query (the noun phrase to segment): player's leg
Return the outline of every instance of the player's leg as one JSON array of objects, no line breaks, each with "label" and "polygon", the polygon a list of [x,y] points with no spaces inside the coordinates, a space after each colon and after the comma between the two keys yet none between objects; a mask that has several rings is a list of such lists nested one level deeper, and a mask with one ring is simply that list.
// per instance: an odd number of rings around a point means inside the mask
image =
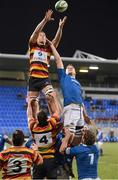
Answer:
[{"label": "player's leg", "polygon": [[83,107],[79,105],[77,105],[77,110],[75,107],[76,111],[74,112],[75,116],[75,127],[76,125],[74,137],[72,142],[72,146],[80,144],[82,140],[83,131],[84,125],[84,120],[83,111]]},{"label": "player's leg", "polygon": [[31,100],[35,100],[37,101],[32,101],[33,105],[32,108],[33,106],[33,113],[36,115],[39,110],[39,103],[37,102],[39,94],[40,89],[41,91],[42,80],[38,78],[30,77],[29,81],[28,88],[27,96],[28,102],[31,102]]},{"label": "player's leg", "polygon": [[59,165],[57,169],[57,179],[70,179],[69,176],[70,176],[69,169],[68,167],[68,169],[62,165]]},{"label": "player's leg", "polygon": [[84,126],[84,122],[83,111],[82,106],[75,104],[71,104],[65,107],[64,108],[63,115],[64,123],[64,127],[68,127],[70,130],[70,131],[74,133],[74,131],[75,133],[77,128],[75,127],[80,127],[80,128]]},{"label": "player's leg", "polygon": [[44,179],[46,176],[46,171],[44,161],[43,164],[36,166],[38,165],[34,165],[33,167],[32,178],[33,180],[38,179]]},{"label": "player's leg", "polygon": [[61,107],[56,97],[56,93],[55,93],[54,89],[51,84],[49,84],[42,89],[42,90],[46,96],[47,101],[50,114],[50,115],[54,114],[52,115],[56,114],[60,114],[61,112]]},{"label": "player's leg", "polygon": [[29,80],[28,89],[27,98],[29,99],[30,98],[34,98],[34,99],[38,97],[39,96],[39,92],[41,88],[40,86],[41,82],[40,84],[40,79],[32,77],[31,76]]},{"label": "player's leg", "polygon": [[57,179],[57,171],[58,165],[55,158],[48,158],[50,159],[46,159],[44,160],[46,165],[46,170],[47,174],[46,172],[46,178],[49,179]]},{"label": "player's leg", "polygon": [[72,145],[76,145],[80,143],[82,139],[82,130],[84,126],[84,123],[83,110],[81,106],[76,104],[70,104],[70,105],[65,107],[64,110],[63,116],[64,122],[64,127],[65,127],[69,128],[70,132],[74,134],[72,142]]}]

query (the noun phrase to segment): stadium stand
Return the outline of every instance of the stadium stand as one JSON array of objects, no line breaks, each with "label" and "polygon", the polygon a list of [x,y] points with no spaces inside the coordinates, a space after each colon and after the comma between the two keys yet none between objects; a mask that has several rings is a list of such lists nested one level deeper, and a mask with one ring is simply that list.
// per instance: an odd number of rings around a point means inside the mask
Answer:
[{"label": "stadium stand", "polygon": [[[26,112],[27,102],[26,96],[27,94],[27,87],[8,87],[0,86],[0,132],[6,132],[10,135],[12,134],[15,129],[22,129],[27,137],[30,133],[28,129],[27,118]],[[42,108],[47,110],[47,104],[45,100],[44,96],[41,92],[40,103],[40,104]]]},{"label": "stadium stand", "polygon": [[[17,128],[22,129],[25,133],[25,135],[29,136],[29,132],[27,123],[26,108],[24,108],[27,102],[26,101],[27,88],[25,87],[7,87],[1,86],[0,89],[0,131],[2,132],[6,132],[6,131],[11,135],[13,131]],[[118,128],[118,100],[100,99],[93,99],[89,97],[90,98],[85,98],[84,102],[88,113],[91,118],[95,120],[98,126],[102,128]],[[43,94],[41,94],[41,96],[40,100],[42,108],[47,108],[47,105],[44,98]]]},{"label": "stadium stand", "polygon": [[24,107],[25,102],[26,104],[26,99],[24,98],[19,98],[18,95],[20,93],[26,95],[26,93],[27,89],[22,87],[2,87],[1,85],[0,90],[0,131],[3,132],[7,132],[10,136],[14,130],[18,128],[23,130],[27,136],[28,134],[29,136],[29,132],[27,122],[26,111]]},{"label": "stadium stand", "polygon": [[[118,75],[117,70],[118,60],[108,60],[91,55],[87,53],[82,52],[78,52],[76,57],[71,58],[63,57],[64,66],[71,63],[76,67],[77,73],[77,78],[82,85],[84,92],[84,102],[88,113],[91,118],[95,120],[97,126],[102,128],[105,136],[113,129],[114,130],[114,134],[118,136]],[[24,131],[25,135],[29,135],[29,132],[27,123],[26,110],[27,106],[26,95],[27,91],[28,69],[29,64],[28,61],[28,56],[26,55],[1,54],[0,55],[0,132],[7,132],[11,135],[14,129],[19,128]],[[59,88],[58,80],[57,75],[57,70],[54,61],[53,57],[50,63],[50,75],[53,85],[56,89],[58,98],[62,105],[62,101],[63,101],[61,92]],[[42,108],[46,108],[47,106],[43,96],[43,94],[40,99]],[[78,71],[82,68],[88,68],[88,73],[83,74]],[[99,70],[90,70],[89,67],[93,65],[98,66]]]}]

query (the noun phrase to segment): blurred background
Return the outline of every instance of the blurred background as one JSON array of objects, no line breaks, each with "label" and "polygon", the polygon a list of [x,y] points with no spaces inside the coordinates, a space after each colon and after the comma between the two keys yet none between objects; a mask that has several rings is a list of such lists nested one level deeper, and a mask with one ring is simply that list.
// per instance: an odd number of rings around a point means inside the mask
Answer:
[{"label": "blurred background", "polygon": [[[77,74],[76,78],[81,84],[83,88],[83,97],[86,108],[89,115],[95,122],[102,134],[102,142],[118,142],[118,45],[117,47],[118,39],[118,2],[110,0],[67,0],[69,6],[67,11],[63,13],[56,12],[54,6],[57,1],[55,0],[33,0],[15,1],[13,0],[9,1],[5,0],[0,2],[0,132],[10,135],[17,128],[22,129],[27,137],[31,134],[28,129],[26,112],[27,106],[27,96],[28,74],[29,64],[27,52],[28,50],[28,42],[29,38],[36,26],[43,18],[47,9],[53,8],[55,21],[47,24],[44,30],[49,38],[49,40],[53,38],[58,27],[59,19],[67,15],[68,19],[63,30],[63,36],[60,44],[58,50],[61,56],[65,66],[70,63],[76,67]],[[52,82],[57,94],[61,104],[63,99],[57,76],[55,63],[53,58],[52,58],[49,69]],[[46,109],[47,108],[47,104],[42,93],[40,97],[41,106]],[[111,173],[110,179],[117,179],[115,173]],[[104,164],[110,162],[112,158],[99,167],[104,170]],[[113,143],[111,146],[105,149],[111,151]],[[102,175],[103,171],[100,171],[102,176],[106,179],[109,177]],[[114,167],[111,164],[109,171]],[[112,152],[110,157],[113,157]]]}]

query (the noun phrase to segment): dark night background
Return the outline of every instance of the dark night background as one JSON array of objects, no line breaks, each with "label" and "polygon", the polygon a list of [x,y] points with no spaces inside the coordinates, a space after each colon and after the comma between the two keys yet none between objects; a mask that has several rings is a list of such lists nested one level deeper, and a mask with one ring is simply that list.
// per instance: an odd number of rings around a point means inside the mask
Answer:
[{"label": "dark night background", "polygon": [[78,49],[104,58],[113,59],[118,57],[118,2],[114,0],[67,0],[69,7],[67,11],[63,13],[59,13],[54,10],[54,6],[57,1],[58,0],[7,0],[9,1],[4,0],[0,0],[0,53],[8,53],[25,54],[27,50],[28,44],[28,40],[31,34],[36,26],[42,19],[45,14],[45,12],[48,8],[52,8],[54,11],[53,17],[55,18],[55,22],[49,22],[46,26],[44,31],[45,31],[50,39],[54,36],[57,28],[59,19],[65,15],[69,16],[65,26],[63,33],[63,37],[59,46],[58,49],[62,57],[63,56],[73,56],[76,49]]}]

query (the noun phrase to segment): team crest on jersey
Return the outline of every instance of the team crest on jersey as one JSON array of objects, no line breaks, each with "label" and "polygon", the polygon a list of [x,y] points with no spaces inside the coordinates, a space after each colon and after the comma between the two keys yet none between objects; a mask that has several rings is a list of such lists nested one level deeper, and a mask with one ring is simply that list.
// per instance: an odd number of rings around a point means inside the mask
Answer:
[{"label": "team crest on jersey", "polygon": [[42,51],[38,50],[35,50],[34,53],[32,62],[33,61],[37,61],[42,62],[47,64],[47,52]]}]

